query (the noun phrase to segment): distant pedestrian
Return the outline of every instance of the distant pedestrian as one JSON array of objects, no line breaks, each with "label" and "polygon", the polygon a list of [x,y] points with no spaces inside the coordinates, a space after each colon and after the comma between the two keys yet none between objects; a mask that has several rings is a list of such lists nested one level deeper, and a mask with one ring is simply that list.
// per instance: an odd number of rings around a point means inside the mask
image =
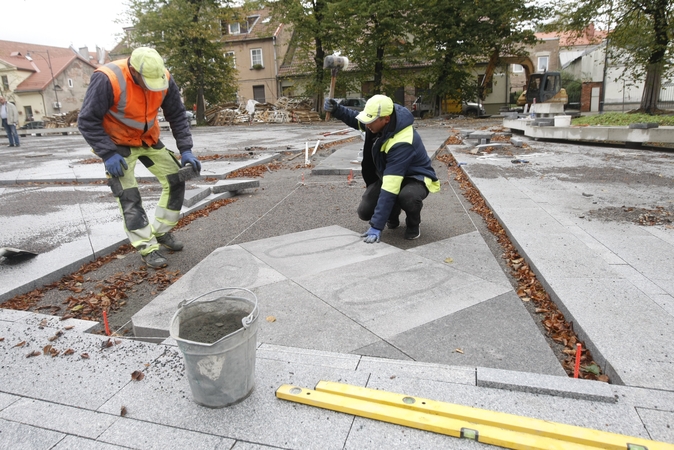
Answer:
[{"label": "distant pedestrian", "polygon": [[19,138],[17,130],[17,126],[19,122],[19,117],[17,109],[14,104],[7,102],[4,97],[0,97],[0,116],[2,120],[2,125],[6,132],[9,142],[9,147],[19,147],[20,145]]},{"label": "distant pedestrian", "polygon": [[419,134],[413,127],[414,118],[408,109],[394,103],[391,98],[384,95],[375,95],[366,102],[364,109],[360,112],[339,105],[336,100],[329,98],[325,100],[324,110],[351,127],[365,132],[363,159],[361,163],[362,173],[366,188],[358,208],[358,215],[361,220],[369,221],[370,227],[363,235],[365,243],[375,243],[380,241],[381,233],[386,224],[390,230],[396,228],[400,225],[399,215],[403,209],[406,214],[406,229],[403,237],[410,240],[420,237],[421,212],[424,200],[430,192],[438,192],[441,187]]},{"label": "distant pedestrian", "polygon": [[[178,173],[181,166],[191,165],[195,172],[201,171],[201,164],[192,153],[193,143],[189,125],[178,87],[166,69],[162,58],[153,48],[141,47],[133,51],[130,58],[114,61],[98,68],[92,76],[78,119],[78,127],[84,138],[98,156],[102,158],[109,178],[108,183],[120,206],[127,235],[132,245],[138,250],[147,266],[155,268],[165,267],[169,261],[158,251],[161,245],[173,251],[183,250],[183,244],[175,239],[170,231],[178,222],[185,192],[185,184]],[[137,181],[134,172],[138,160],[161,182],[162,191],[152,225],[143,208]],[[158,114],[160,107],[169,124],[181,156],[180,163],[161,141]]]}]

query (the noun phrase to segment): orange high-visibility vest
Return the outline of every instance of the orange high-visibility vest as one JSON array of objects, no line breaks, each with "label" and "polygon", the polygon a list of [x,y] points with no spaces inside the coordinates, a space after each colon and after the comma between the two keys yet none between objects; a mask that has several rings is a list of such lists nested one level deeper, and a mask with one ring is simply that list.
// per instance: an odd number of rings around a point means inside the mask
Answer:
[{"label": "orange high-visibility vest", "polygon": [[[114,143],[120,145],[134,147],[153,146],[159,141],[160,129],[157,119],[157,113],[168,90],[160,91],[148,91],[135,83],[129,69],[127,60],[117,60],[96,69],[109,77],[112,86],[114,97],[114,104],[104,117],[103,122],[103,128]],[[166,71],[167,76],[170,80],[170,73]]]}]

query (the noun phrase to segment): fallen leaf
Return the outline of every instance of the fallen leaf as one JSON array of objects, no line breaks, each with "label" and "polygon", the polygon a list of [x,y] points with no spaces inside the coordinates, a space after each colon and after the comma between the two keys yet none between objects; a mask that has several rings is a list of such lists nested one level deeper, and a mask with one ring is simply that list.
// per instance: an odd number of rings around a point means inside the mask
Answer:
[{"label": "fallen leaf", "polygon": [[449,257],[445,259],[444,262],[449,264],[452,263],[453,263],[453,259],[450,257]]},{"label": "fallen leaf", "polygon": [[41,353],[38,351],[36,350],[30,353],[26,356],[28,358],[38,356],[40,356]]},{"label": "fallen leaf", "polygon": [[273,316],[268,316],[266,319],[266,321],[272,323],[270,322],[275,322],[276,320],[277,319]]},{"label": "fallen leaf", "polygon": [[122,406],[121,409],[120,414],[122,417],[126,416],[127,412],[127,408],[124,406]]},{"label": "fallen leaf", "polygon": [[137,381],[141,381],[144,377],[145,376],[143,372],[135,370],[131,375],[132,380]]},{"label": "fallen leaf", "polygon": [[595,375],[599,376],[601,372],[600,367],[595,364],[590,364],[592,365],[580,367],[585,372],[592,373]]},{"label": "fallen leaf", "polygon": [[455,352],[462,354],[464,354],[464,351],[461,349],[457,348],[456,350],[455,348]]},{"label": "fallen leaf", "polygon": [[4,341],[6,339],[4,337],[0,337],[0,342]]},{"label": "fallen leaf", "polygon": [[82,353],[81,356],[82,359],[88,359],[90,358],[88,353]]},{"label": "fallen leaf", "polygon": [[52,348],[52,346],[50,345],[45,345],[47,346],[43,347],[43,354],[46,355],[49,353]]},{"label": "fallen leaf", "polygon": [[48,321],[46,318],[42,320],[38,326],[40,327],[44,327],[47,326],[48,322]]},{"label": "fallen leaf", "polygon": [[81,305],[77,305],[72,308],[71,307],[71,311],[75,312],[83,309],[84,307],[84,305],[83,305],[79,304]]},{"label": "fallen leaf", "polygon": [[609,378],[608,375],[602,374],[597,377],[598,382],[599,381],[608,383],[609,382]]},{"label": "fallen leaf", "polygon": [[23,347],[26,343],[26,341],[22,341],[20,342],[13,347]]},{"label": "fallen leaf", "polygon": [[68,356],[74,354],[74,350],[70,348],[68,349],[64,352],[64,356]]},{"label": "fallen leaf", "polygon": [[67,326],[66,325],[65,330],[70,330],[74,328],[76,326],[72,325],[68,325],[70,326]]}]

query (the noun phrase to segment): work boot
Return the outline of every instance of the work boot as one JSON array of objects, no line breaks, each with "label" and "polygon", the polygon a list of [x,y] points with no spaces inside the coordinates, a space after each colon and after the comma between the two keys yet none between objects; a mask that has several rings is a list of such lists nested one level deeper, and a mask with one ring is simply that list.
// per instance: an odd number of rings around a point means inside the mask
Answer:
[{"label": "work boot", "polygon": [[142,259],[148,267],[154,268],[156,269],[166,267],[168,263],[167,259],[161,255],[158,251],[153,251],[146,255],[141,255]]},{"label": "work boot", "polygon": [[387,222],[387,227],[390,229],[394,229],[398,228],[400,224],[400,220],[397,218],[395,219],[389,219]]},{"label": "work boot", "polygon": [[412,240],[416,239],[420,237],[420,227],[419,225],[415,226],[410,226],[408,225],[406,229],[404,234],[404,238],[408,240]]},{"label": "work boot", "polygon": [[175,251],[181,251],[184,247],[183,243],[175,239],[172,233],[168,232],[164,234],[156,237],[158,243],[162,245],[170,250]]}]

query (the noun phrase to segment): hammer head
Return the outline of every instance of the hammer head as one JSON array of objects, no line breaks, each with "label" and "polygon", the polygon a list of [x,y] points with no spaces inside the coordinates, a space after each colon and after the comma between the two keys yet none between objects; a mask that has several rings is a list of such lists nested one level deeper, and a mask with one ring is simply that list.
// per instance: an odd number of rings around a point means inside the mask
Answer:
[{"label": "hammer head", "polygon": [[344,57],[335,55],[331,55],[326,57],[325,56],[323,69],[340,69],[344,70],[348,67],[349,61],[347,57]]}]

